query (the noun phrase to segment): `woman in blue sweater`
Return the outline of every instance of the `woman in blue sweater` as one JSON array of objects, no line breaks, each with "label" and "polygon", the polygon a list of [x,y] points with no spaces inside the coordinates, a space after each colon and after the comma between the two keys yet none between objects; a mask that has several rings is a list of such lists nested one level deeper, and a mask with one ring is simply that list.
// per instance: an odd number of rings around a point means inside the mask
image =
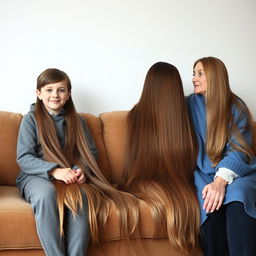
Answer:
[{"label": "woman in blue sweater", "polygon": [[193,77],[194,93],[188,97],[188,102],[194,126],[198,139],[199,147],[199,151],[195,173],[195,182],[198,192],[198,197],[201,208],[201,241],[204,255],[221,256],[225,255],[256,256],[256,171],[256,159],[252,151],[252,119],[249,111],[245,103],[237,96],[230,89],[227,69],[222,61],[213,57],[206,57],[200,59],[195,62],[193,72]]}]

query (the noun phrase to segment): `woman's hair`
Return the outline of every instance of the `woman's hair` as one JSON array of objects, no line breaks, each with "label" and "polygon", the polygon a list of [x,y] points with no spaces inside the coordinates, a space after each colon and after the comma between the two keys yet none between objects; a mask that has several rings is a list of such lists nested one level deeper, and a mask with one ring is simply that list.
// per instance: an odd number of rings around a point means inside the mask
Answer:
[{"label": "woman's hair", "polygon": [[[235,150],[242,152],[246,155],[249,162],[253,154],[251,148],[244,139],[235,123],[245,116],[248,118],[248,122],[244,129],[251,129],[252,121],[250,112],[245,103],[236,95],[230,89],[228,73],[224,63],[220,60],[214,57],[205,57],[198,60],[194,63],[194,68],[199,61],[203,66],[207,82],[207,88],[205,96],[206,98],[206,112],[207,126],[206,147],[206,151],[214,167],[215,167],[223,157],[223,151],[227,142],[231,143],[231,144]],[[234,119],[233,109],[234,105],[238,109],[239,113],[238,120]],[[232,143],[231,136],[235,136],[238,143]]]},{"label": "woman's hair", "polygon": [[124,190],[130,192],[148,203],[157,228],[156,232],[162,229],[164,224],[167,230],[170,243],[177,249],[189,253],[197,244],[197,240],[199,232],[200,218],[199,209],[193,179],[194,168],[196,163],[197,151],[196,139],[193,131],[188,113],[180,75],[176,67],[170,64],[163,62],[157,62],[149,70],[145,79],[143,91],[139,101],[128,114],[127,123],[127,137],[125,154],[124,177],[120,186]]},{"label": "woman's hair", "polygon": [[[35,115],[37,122],[40,141],[43,151],[44,159],[53,162],[58,163],[61,168],[71,168],[75,165],[82,169],[86,175],[87,182],[83,184],[72,184],[66,185],[64,182],[55,180],[54,182],[57,192],[57,200],[59,209],[60,221],[60,231],[63,236],[64,206],[67,206],[75,215],[78,210],[82,208],[82,201],[81,190],[85,191],[87,197],[89,209],[89,220],[91,232],[91,238],[93,243],[98,243],[100,240],[101,231],[110,213],[111,204],[114,203],[119,211],[120,217],[121,232],[125,236],[135,230],[137,225],[136,221],[132,227],[128,227],[128,218],[138,215],[137,206],[133,197],[124,192],[120,192],[111,186],[101,172],[96,162],[89,149],[82,127],[80,118],[75,109],[71,95],[64,106],[65,112],[66,127],[65,134],[65,145],[63,150],[59,143],[54,123],[47,111],[42,101],[37,98],[35,110]],[[67,86],[68,91],[71,92],[71,83],[69,78],[66,73],[57,69],[48,69],[39,75],[37,82],[37,89],[39,90],[46,85],[59,82],[65,82]]]}]

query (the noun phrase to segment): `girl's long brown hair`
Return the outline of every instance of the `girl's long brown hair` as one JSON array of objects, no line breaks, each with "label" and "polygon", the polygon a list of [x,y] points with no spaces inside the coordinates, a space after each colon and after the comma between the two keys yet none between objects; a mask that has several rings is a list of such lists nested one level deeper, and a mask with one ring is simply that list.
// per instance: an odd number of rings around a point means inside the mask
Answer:
[{"label": "girl's long brown hair", "polygon": [[124,190],[132,193],[149,204],[157,229],[161,229],[164,226],[167,230],[171,245],[177,249],[189,254],[192,249],[196,247],[199,230],[200,220],[199,209],[193,179],[193,173],[196,162],[197,152],[197,146],[195,137],[189,118],[181,80],[178,70],[173,65],[162,62],[158,62],[151,67],[146,76],[143,91],[139,101],[128,114],[127,123],[128,130],[125,155],[125,173],[121,186]]},{"label": "girl's long brown hair", "polygon": [[[236,95],[230,89],[228,73],[226,67],[222,61],[214,57],[205,57],[198,60],[194,63],[194,68],[199,61],[203,66],[207,82],[207,88],[205,96],[206,98],[206,116],[207,124],[206,147],[206,151],[214,167],[223,157],[223,151],[227,142],[231,143],[232,147],[236,150],[245,153],[249,162],[253,154],[252,149],[246,142],[236,125],[236,121],[232,112],[232,106],[235,106],[240,112],[238,119],[246,116],[248,120],[247,126],[243,129],[251,129],[252,125],[252,118],[249,110],[244,102]],[[232,143],[231,136],[235,136],[238,143]]]},{"label": "girl's long brown hair", "polygon": [[[91,239],[93,243],[100,243],[102,230],[110,213],[111,205],[115,204],[119,213],[121,233],[124,237],[128,237],[132,233],[136,231],[138,216],[138,207],[134,198],[126,193],[119,191],[110,185],[101,172],[96,162],[89,149],[82,127],[80,118],[75,109],[71,95],[65,105],[65,118],[66,122],[65,139],[65,145],[63,150],[59,143],[54,123],[52,119],[44,106],[42,101],[37,98],[35,113],[41,146],[43,151],[44,159],[54,163],[58,163],[60,167],[67,168],[71,168],[75,165],[82,169],[85,173],[87,182],[83,184],[65,184],[64,182],[55,180],[54,182],[57,192],[57,200],[59,209],[60,223],[60,233],[63,235],[64,206],[66,206],[75,214],[83,207],[81,193],[82,189],[86,193],[89,209],[89,219],[91,234]],[[48,84],[59,82],[65,82],[70,93],[71,91],[71,83],[69,78],[64,72],[57,69],[47,69],[37,78],[37,89],[39,90],[43,87]],[[135,221],[131,221],[133,216]],[[132,223],[131,227],[128,223]]]}]

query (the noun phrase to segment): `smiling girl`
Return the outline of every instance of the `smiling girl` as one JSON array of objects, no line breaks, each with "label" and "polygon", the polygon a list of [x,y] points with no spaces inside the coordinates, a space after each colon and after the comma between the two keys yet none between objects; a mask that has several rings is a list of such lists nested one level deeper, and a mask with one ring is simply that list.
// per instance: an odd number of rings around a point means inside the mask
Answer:
[{"label": "smiling girl", "polygon": [[[103,176],[96,162],[97,152],[94,142],[84,119],[77,114],[71,96],[71,82],[66,73],[57,69],[47,69],[37,78],[37,102],[32,104],[28,114],[24,116],[20,128],[17,147],[17,161],[21,170],[17,179],[17,184],[23,197],[31,204],[35,217],[38,235],[46,255],[51,256],[70,256],[85,255],[90,236],[93,243],[99,240],[99,232],[102,228],[109,214],[111,202],[115,204],[120,214],[121,226],[125,229],[127,225],[127,211],[132,207],[126,204],[125,195],[113,188]],[[104,214],[98,212],[103,210]]]}]

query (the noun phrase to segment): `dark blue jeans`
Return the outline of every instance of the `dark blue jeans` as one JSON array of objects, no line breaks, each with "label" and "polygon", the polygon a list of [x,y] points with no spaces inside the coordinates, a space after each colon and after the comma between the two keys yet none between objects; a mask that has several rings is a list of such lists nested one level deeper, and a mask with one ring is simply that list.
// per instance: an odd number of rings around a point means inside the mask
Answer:
[{"label": "dark blue jeans", "polygon": [[201,245],[205,256],[256,256],[256,219],[252,218],[245,212],[243,203],[239,202],[233,202],[222,206],[219,210],[209,214],[209,217],[201,227]]}]

